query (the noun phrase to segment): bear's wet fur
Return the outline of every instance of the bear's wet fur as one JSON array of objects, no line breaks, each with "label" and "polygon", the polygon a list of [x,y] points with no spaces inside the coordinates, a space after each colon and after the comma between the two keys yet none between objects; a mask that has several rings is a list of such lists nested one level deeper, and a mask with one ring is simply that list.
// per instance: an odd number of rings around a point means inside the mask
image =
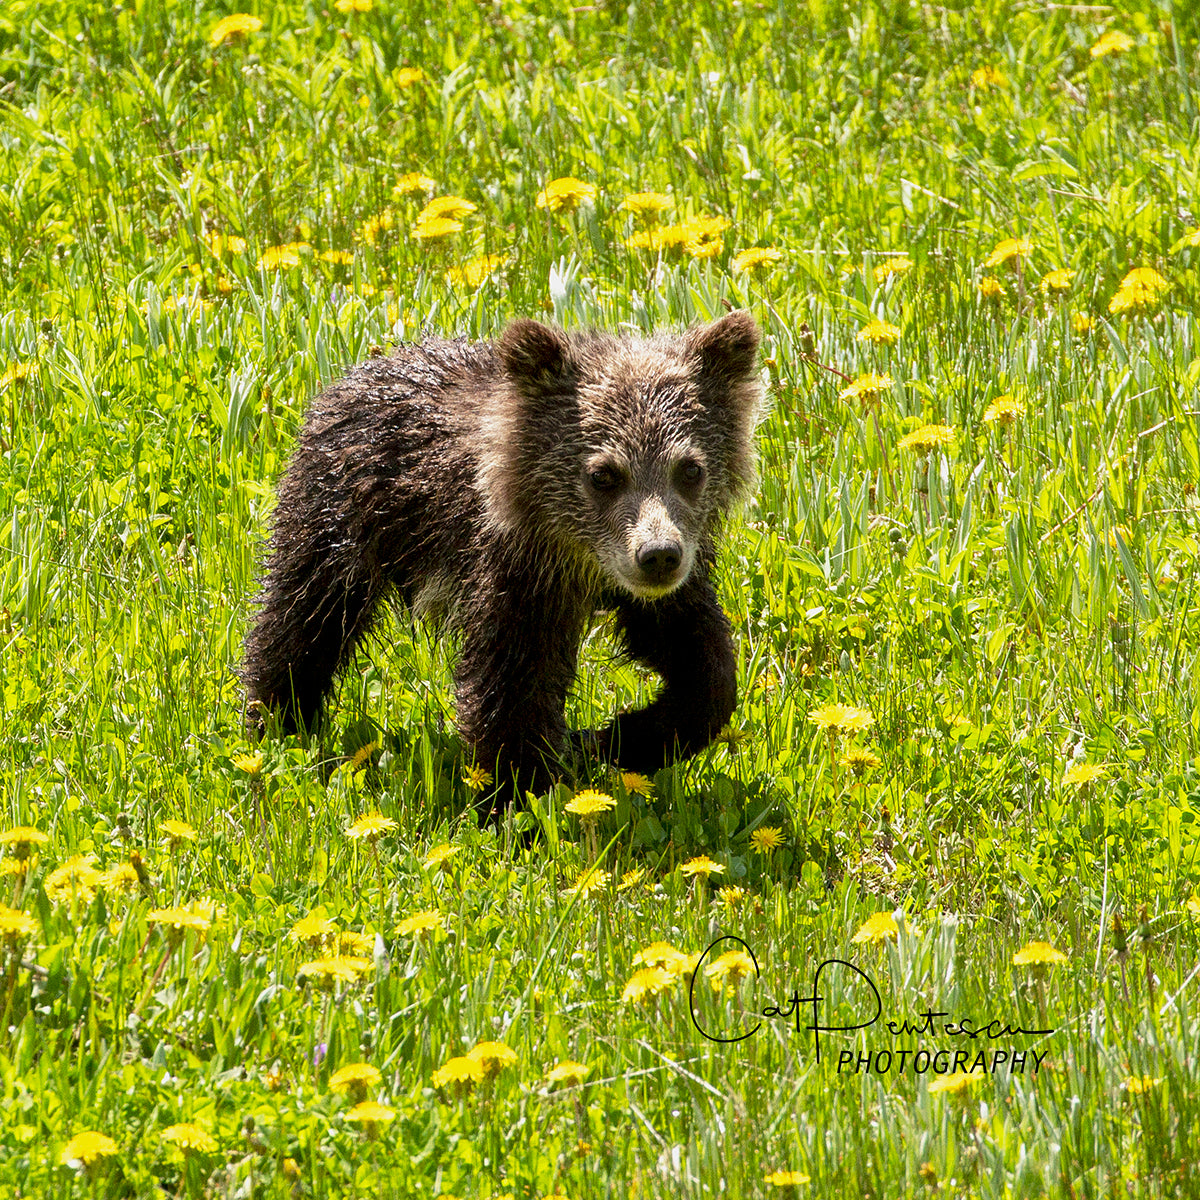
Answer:
[{"label": "bear's wet fur", "polygon": [[644,774],[705,748],[724,727],[736,706],[735,661],[729,624],[710,582],[720,520],[754,484],[753,432],[762,396],[756,359],[760,332],[748,313],[736,312],[681,334],[641,338],[597,332],[567,333],[531,320],[515,320],[496,342],[430,341],[358,365],[313,401],[279,491],[266,574],[242,669],[252,724],[261,727],[265,709],[278,713],[285,731],[312,727],[339,672],[391,593],[419,615],[440,619],[462,638],[456,673],[457,727],[475,763],[494,772],[499,787],[542,790],[554,782],[566,744],[565,698],[576,672],[579,645],[597,608],[613,609],[625,652],[660,675],[664,685],[647,708],[618,715],[594,740],[601,756]]}]

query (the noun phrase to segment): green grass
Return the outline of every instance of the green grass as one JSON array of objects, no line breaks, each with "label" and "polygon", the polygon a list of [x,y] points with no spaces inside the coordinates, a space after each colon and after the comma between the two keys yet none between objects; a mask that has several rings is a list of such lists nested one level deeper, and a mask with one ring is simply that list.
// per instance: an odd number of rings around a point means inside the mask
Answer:
[{"label": "green grass", "polygon": [[[383,3],[362,14],[291,2],[261,9],[262,29],[211,45],[221,10],[175,0],[146,4],[11,0],[0,14],[0,820],[48,835],[29,860],[9,846],[0,923],[0,1196],[754,1196],[790,1194],[771,1173],[802,1171],[795,1195],[872,1197],[1195,1196],[1200,1190],[1200,1049],[1193,1020],[1200,946],[1200,708],[1197,704],[1200,427],[1200,115],[1200,19],[1183,0],[1129,0],[1120,10],[1020,3],[539,4]],[[650,801],[602,779],[619,803],[589,837],[552,792],[491,831],[477,829],[452,727],[451,647],[399,615],[342,681],[325,745],[245,741],[237,669],[274,493],[308,396],[374,347],[431,334],[490,336],[515,314],[649,330],[716,316],[744,305],[762,322],[770,394],[757,499],[728,529],[719,570],[742,656],[735,737],[657,777]],[[686,970],[652,1002],[622,999],[640,949],[662,939],[693,956],[727,933],[751,945],[763,973],[725,997],[697,978],[697,1019],[740,1030],[739,1014],[809,994],[824,959],[852,960],[879,986],[883,1019],[870,1029],[821,1036],[774,1021],[737,1045],[705,1041],[690,1019]],[[955,1094],[928,1090],[936,1072],[839,1073],[839,1054],[969,1048],[985,1041],[886,1031],[929,1010],[1054,1033],[1001,1036],[985,1048],[1046,1055],[1039,1072],[997,1069]],[[715,257],[631,250],[627,193],[670,193],[669,222],[709,214],[730,222]],[[568,718],[592,727],[655,686],[635,668],[612,664],[603,623],[588,643]],[[299,969],[331,946],[288,937],[312,913],[358,936],[358,981],[324,983]],[[392,194],[407,171],[478,206],[448,243],[412,236],[424,194]],[[484,1041],[505,1041],[518,1059],[466,1096],[433,1074]],[[375,1065],[390,1122],[355,1123],[332,1074],[360,1060]],[[872,1011],[865,983],[831,967],[820,978],[823,1024],[853,1024]],[[1154,268],[1170,286],[1140,310],[1110,312],[1110,301],[1133,268]],[[537,193],[561,175],[594,185],[595,199],[566,216],[536,207]],[[871,711],[871,727],[833,742],[808,714],[835,701]],[[62,1161],[69,1138],[90,1130],[112,1137],[116,1151],[89,1167]],[[175,936],[153,911],[196,903],[212,926]],[[502,259],[479,288],[447,280],[447,270],[486,253]],[[923,455],[899,444],[926,423],[953,427],[952,443]],[[1047,969],[1012,962],[1026,942],[1049,941],[1068,958]],[[753,278],[732,267],[737,251],[774,246],[776,266]],[[888,374],[876,403],[842,397],[843,378]],[[896,937],[852,943],[867,917],[902,912]],[[216,1145],[184,1154],[162,1131],[188,1121]],[[345,829],[374,810],[396,823],[373,846]],[[596,853],[610,879],[583,895],[568,890]],[[856,337],[873,316],[901,330],[891,347]],[[562,1059],[588,1065],[582,1085],[545,1079]],[[1007,394],[1025,410],[1007,427],[983,417]],[[295,267],[261,265],[265,250],[300,241]],[[425,935],[400,932],[403,919],[433,909],[441,921]],[[703,854],[725,868],[706,882],[680,869]],[[1089,51],[1110,28],[1133,44],[1101,58]],[[1032,245],[993,269],[983,263],[1012,237]],[[858,775],[838,760],[855,746],[879,758]],[[92,876],[136,861],[144,882]],[[1062,294],[1041,285],[1057,267],[1075,271]],[[759,853],[750,835],[778,828],[779,848]],[[171,844],[166,820],[188,822],[197,836]],[[425,861],[444,842],[458,851],[441,869]],[[85,855],[74,894],[60,870]]]}]

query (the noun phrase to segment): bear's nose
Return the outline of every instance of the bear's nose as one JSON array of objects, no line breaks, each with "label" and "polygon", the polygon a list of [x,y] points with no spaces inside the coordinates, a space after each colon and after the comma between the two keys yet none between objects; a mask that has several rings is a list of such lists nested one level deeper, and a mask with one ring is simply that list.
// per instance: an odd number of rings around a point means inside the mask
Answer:
[{"label": "bear's nose", "polygon": [[637,550],[636,563],[644,579],[651,583],[661,583],[670,579],[677,571],[682,561],[682,546],[678,541],[668,540],[657,540],[644,543]]}]

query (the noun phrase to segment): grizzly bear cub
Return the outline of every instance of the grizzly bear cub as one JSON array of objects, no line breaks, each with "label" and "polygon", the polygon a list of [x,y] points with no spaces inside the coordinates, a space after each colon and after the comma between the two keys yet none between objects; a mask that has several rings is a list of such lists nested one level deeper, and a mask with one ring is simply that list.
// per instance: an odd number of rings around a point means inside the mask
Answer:
[{"label": "grizzly bear cub", "polygon": [[738,311],[685,333],[644,339],[593,332],[569,334],[531,320],[515,320],[495,343],[434,341],[366,361],[314,400],[279,490],[268,567],[242,670],[255,725],[263,707],[279,711],[285,730],[312,725],[333,682],[390,591],[415,613],[440,618],[462,636],[456,677],[457,725],[475,763],[494,772],[498,786],[545,790],[569,739],[563,712],[582,638],[597,608],[613,609],[626,652],[661,675],[664,687],[646,708],[620,714],[594,738],[600,756],[645,773],[708,746],[736,706],[735,661],[729,625],[710,582],[720,519],[754,482],[753,432],[762,394],[756,364],[759,332],[750,315]]}]

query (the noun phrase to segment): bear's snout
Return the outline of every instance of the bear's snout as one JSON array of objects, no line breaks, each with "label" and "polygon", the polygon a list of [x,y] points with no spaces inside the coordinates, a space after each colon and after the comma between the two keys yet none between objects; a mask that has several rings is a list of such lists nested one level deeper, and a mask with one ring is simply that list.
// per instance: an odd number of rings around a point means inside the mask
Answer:
[{"label": "bear's snout", "polygon": [[646,541],[638,547],[635,557],[636,565],[645,584],[656,587],[668,586],[675,583],[683,558],[683,547],[678,540],[656,539]]}]

